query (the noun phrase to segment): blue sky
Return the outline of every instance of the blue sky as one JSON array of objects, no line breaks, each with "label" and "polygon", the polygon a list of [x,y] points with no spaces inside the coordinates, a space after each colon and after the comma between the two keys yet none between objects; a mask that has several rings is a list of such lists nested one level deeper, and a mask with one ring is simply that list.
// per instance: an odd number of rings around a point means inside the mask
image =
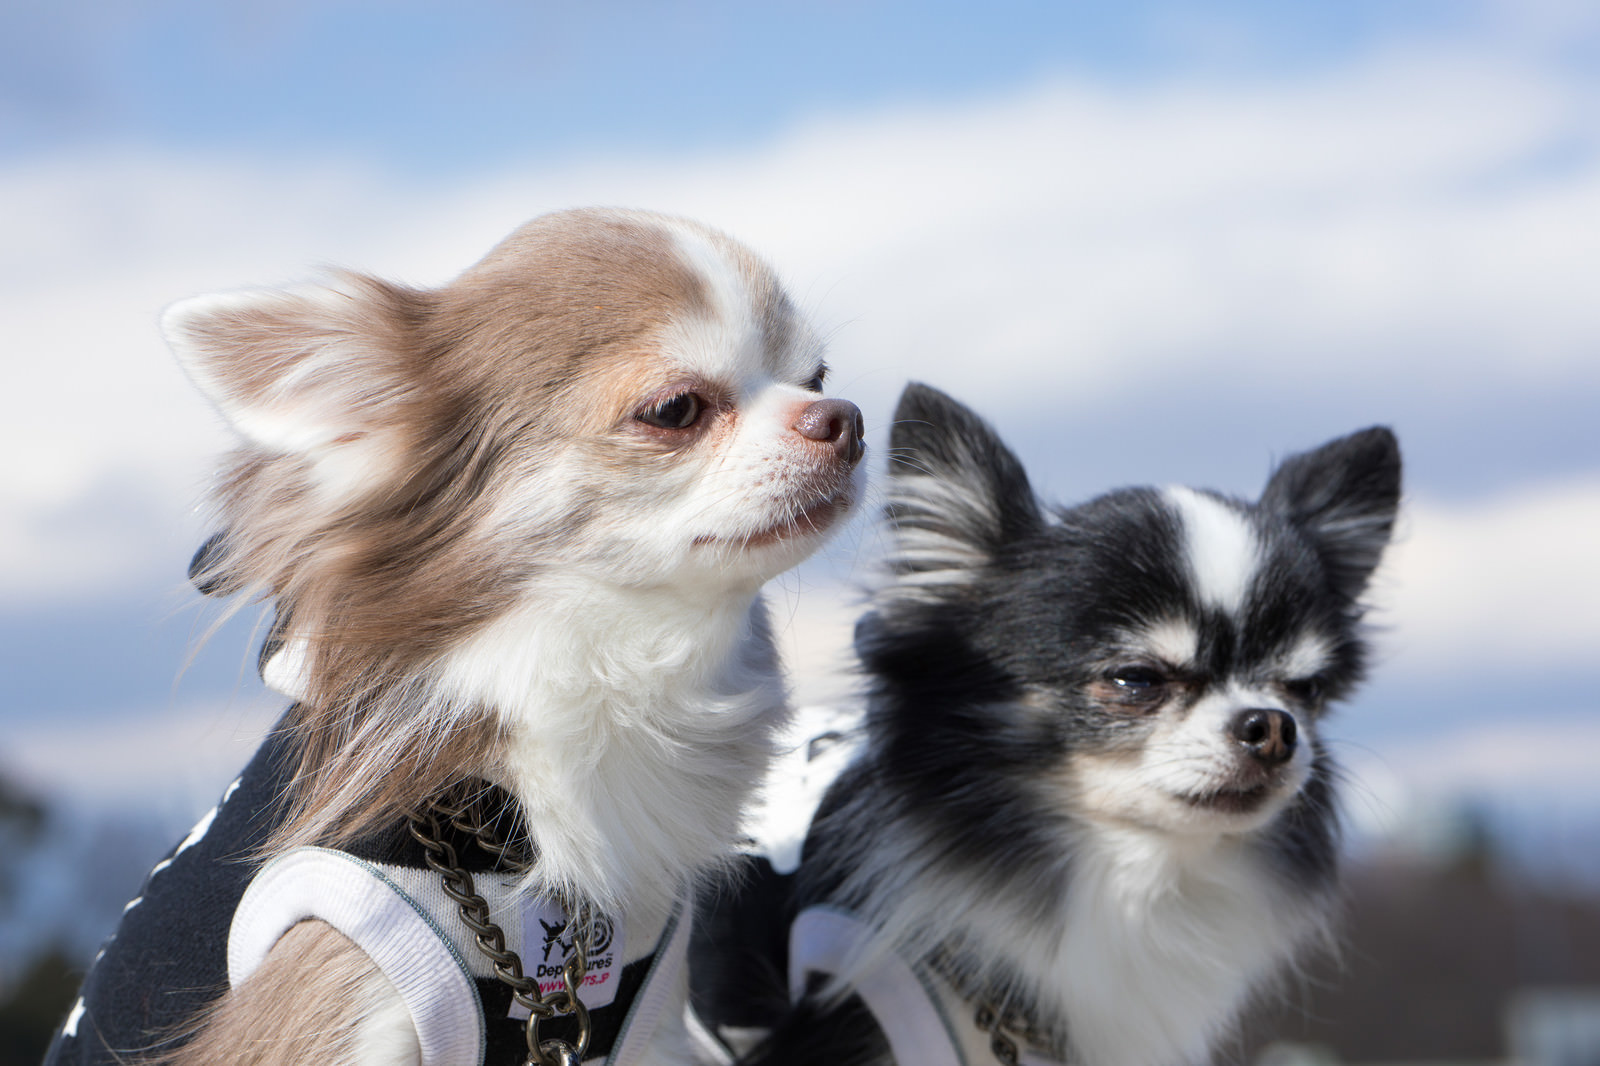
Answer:
[{"label": "blue sky", "polygon": [[[1068,502],[1126,482],[1204,484],[1253,495],[1275,458],[1376,421],[1396,426],[1409,463],[1404,541],[1380,580],[1383,665],[1338,725],[1370,808],[1400,812],[1415,798],[1480,796],[1507,809],[1600,826],[1599,567],[1588,547],[1600,531],[1600,119],[1600,19],[1582,2],[1059,3],[463,4],[27,2],[0,8],[0,320],[12,388],[0,402],[0,442],[19,460],[0,473],[0,713],[12,772],[105,801],[202,802],[276,705],[250,682],[248,619],[232,624],[180,673],[201,620],[180,573],[205,524],[193,508],[225,434],[173,367],[153,327],[162,305],[195,292],[299,280],[334,262],[425,285],[450,277],[526,216],[581,202],[627,203],[693,214],[748,240],[771,258],[832,339],[835,381],[880,435],[896,391],[912,376],[947,388],[988,414],[1022,453],[1044,495]],[[777,586],[803,696],[827,694],[867,533]]]},{"label": "blue sky", "polygon": [[1262,74],[1331,63],[1391,36],[1456,32],[1469,6],[1439,2],[1089,4],[1015,0],[986,4],[885,2],[721,2],[476,3],[445,8],[428,3],[122,4],[79,2],[10,4],[3,66],[16,143],[25,151],[96,140],[125,140],[194,150],[358,154],[419,175],[458,172],[483,165],[593,151],[702,149],[759,140],[815,115],[907,101],[955,101],[1075,70],[1124,86],[1207,71]]}]

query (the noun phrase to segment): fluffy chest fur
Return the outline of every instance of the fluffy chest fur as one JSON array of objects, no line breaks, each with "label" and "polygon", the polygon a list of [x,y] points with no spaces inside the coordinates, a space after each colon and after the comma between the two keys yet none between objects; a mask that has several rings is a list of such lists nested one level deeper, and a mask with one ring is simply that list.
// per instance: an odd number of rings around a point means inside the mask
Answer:
[{"label": "fluffy chest fur", "polygon": [[[830,887],[807,886],[804,896],[829,899],[863,915],[879,933],[873,948],[839,976],[835,988],[840,994],[885,951],[911,961],[943,955],[957,962],[961,986],[975,995],[1016,1006],[1074,1062],[1115,1066],[1168,1066],[1203,1062],[1254,992],[1327,929],[1332,886],[1296,886],[1275,864],[1258,839],[1242,836],[1183,839],[1127,824],[1076,824],[1053,860],[1029,864],[996,856],[995,865],[981,870],[949,861],[952,840],[914,817],[883,817],[895,802],[858,772],[844,784],[856,794],[824,815],[823,830],[809,843],[806,863],[849,872]],[[988,1061],[987,1042],[975,1030],[963,1032],[974,1062]],[[971,1001],[953,1013],[971,1013]]]},{"label": "fluffy chest fur", "polygon": [[770,757],[774,733],[786,720],[787,710],[763,603],[753,595],[730,603],[590,590],[561,610],[538,609],[507,617],[451,657],[440,685],[496,707],[506,724],[505,751],[494,773],[517,798],[539,843],[540,858],[531,875],[540,885],[582,890],[601,906],[656,913],[670,907],[679,889],[662,871],[696,871],[720,861],[736,831],[738,813]]},{"label": "fluffy chest fur", "polygon": [[1254,988],[1284,965],[1323,924],[1326,900],[1299,900],[1268,870],[1246,840],[1226,839],[1184,847],[1136,829],[1100,828],[1085,832],[1073,860],[1059,922],[1013,942],[1004,953],[1024,969],[1065,1022],[1068,1038],[1084,1062],[1145,1066],[1201,1062]]}]

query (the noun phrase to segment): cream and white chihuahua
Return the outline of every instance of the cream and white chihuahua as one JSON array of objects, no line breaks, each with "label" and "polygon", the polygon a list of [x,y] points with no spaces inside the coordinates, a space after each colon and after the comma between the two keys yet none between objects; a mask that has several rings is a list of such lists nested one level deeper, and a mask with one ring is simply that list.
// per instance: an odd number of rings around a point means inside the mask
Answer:
[{"label": "cream and white chihuahua", "polygon": [[[546,1061],[684,1062],[682,958],[688,893],[731,849],[748,789],[760,778],[787,706],[759,588],[810,554],[860,494],[861,413],[848,401],[823,398],[823,349],[766,264],[723,234],[687,221],[633,211],[577,210],[536,218],[445,287],[425,291],[349,274],[322,286],[193,298],[170,309],[163,327],[185,370],[241,437],[215,487],[222,532],[196,560],[201,587],[276,607],[262,673],[296,701],[224,799],[153,872],[94,966],[51,1051],[49,1062],[411,1064]],[[497,827],[522,858],[510,865],[493,848]]]}]

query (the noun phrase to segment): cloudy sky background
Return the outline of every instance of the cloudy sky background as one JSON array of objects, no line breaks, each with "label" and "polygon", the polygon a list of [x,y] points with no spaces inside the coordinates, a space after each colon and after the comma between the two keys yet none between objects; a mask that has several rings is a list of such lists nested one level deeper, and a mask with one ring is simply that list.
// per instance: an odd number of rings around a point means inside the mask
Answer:
[{"label": "cloudy sky background", "polygon": [[[897,391],[911,377],[943,387],[983,411],[1020,450],[1043,496],[1067,503],[1120,484],[1186,482],[1253,496],[1277,458],[1374,422],[1395,426],[1407,457],[1403,534],[1377,583],[1382,653],[1374,681],[1330,727],[1357,780],[1352,811],[1363,825],[1396,827],[1459,800],[1484,804],[1548,863],[1578,865],[1600,822],[1600,19],[1583,0],[1046,3],[912,4],[904,0],[549,4],[202,3],[23,0],[0,7],[0,445],[0,770],[87,804],[139,806],[182,820],[210,803],[278,705],[255,684],[248,622],[231,624],[183,669],[206,617],[183,587],[182,568],[205,531],[194,508],[226,433],[173,366],[154,325],[163,305],[193,293],[300,280],[333,263],[420,285],[445,281],[528,216],[580,203],[635,205],[694,215],[763,251],[832,339],[833,389],[861,404],[878,443]],[[841,544],[774,590],[807,700],[842,692],[840,647],[871,531]]]}]

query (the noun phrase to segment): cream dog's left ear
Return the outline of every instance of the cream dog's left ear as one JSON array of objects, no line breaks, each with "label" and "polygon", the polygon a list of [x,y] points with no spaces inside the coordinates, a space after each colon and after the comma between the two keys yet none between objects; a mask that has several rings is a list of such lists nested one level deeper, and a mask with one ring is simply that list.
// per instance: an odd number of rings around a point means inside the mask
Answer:
[{"label": "cream dog's left ear", "polygon": [[428,295],[360,276],[344,275],[327,284],[284,290],[254,290],[190,298],[167,308],[161,329],[186,374],[250,446],[269,455],[299,457],[318,493],[331,500],[345,500],[385,486],[401,471],[424,400],[414,385],[421,344],[414,333],[428,311]]}]

